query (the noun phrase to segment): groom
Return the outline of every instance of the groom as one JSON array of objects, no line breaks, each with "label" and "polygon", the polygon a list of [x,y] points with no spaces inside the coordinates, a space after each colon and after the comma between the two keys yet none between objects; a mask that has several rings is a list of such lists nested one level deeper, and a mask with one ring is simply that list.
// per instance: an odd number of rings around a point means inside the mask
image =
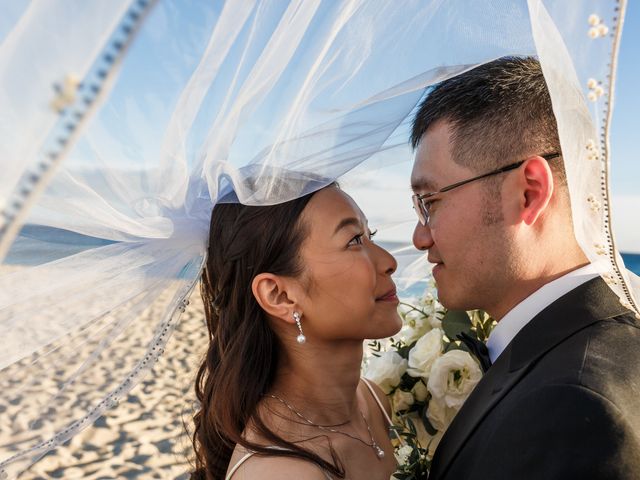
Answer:
[{"label": "groom", "polygon": [[483,309],[499,322],[487,342],[492,365],[447,430],[435,454],[429,479],[640,479],[640,327],[632,312],[628,311],[591,266],[574,238],[570,202],[554,114],[540,65],[535,59],[510,57],[493,61],[435,86],[420,107],[413,124],[412,142],[416,152],[412,175],[413,200],[419,220],[412,239],[417,248],[428,252],[442,305],[454,309]]}]

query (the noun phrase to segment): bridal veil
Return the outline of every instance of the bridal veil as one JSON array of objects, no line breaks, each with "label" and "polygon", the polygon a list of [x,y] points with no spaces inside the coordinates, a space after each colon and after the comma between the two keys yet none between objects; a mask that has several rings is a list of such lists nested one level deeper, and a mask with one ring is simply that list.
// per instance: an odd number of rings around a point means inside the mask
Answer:
[{"label": "bridal veil", "polygon": [[[430,85],[504,55],[537,55],[547,80],[559,128],[578,242],[623,304],[639,313],[640,279],[625,269],[612,232],[609,184],[610,147],[609,141],[617,58],[625,7],[625,0],[392,1],[248,0],[219,2],[164,0],[54,0],[7,2],[0,8],[0,293],[0,390],[3,402],[16,406],[17,416],[0,409],[0,478],[13,478],[117,404],[151,368],[160,355],[172,355],[164,348],[199,278],[207,249],[209,219],[213,205],[221,199],[257,205],[279,203],[313,191],[339,178],[357,186],[370,180],[378,185],[376,211],[367,211],[375,224],[389,227],[412,217],[408,175],[398,173],[412,160],[408,142],[411,115]],[[408,256],[398,278],[405,285],[428,272],[426,261]],[[145,335],[146,343],[122,352],[132,332]],[[407,208],[399,212],[387,198],[404,194]],[[114,374],[104,378],[99,366],[112,360]]]}]

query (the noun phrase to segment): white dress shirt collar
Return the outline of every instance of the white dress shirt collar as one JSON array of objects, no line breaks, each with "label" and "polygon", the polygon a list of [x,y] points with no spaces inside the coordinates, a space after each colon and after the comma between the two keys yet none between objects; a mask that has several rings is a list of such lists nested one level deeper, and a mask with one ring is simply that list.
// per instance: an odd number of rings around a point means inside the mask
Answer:
[{"label": "white dress shirt collar", "polygon": [[490,334],[487,344],[490,358],[493,364],[500,355],[521,329],[532,319],[546,307],[562,296],[586,282],[598,276],[598,272],[593,265],[590,264],[572,271],[544,285],[517,305],[504,316]]}]

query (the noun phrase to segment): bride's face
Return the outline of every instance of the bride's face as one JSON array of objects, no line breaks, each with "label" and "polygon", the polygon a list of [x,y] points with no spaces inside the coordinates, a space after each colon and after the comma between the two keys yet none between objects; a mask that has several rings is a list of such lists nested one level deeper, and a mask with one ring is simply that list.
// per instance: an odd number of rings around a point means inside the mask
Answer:
[{"label": "bride's face", "polygon": [[395,259],[385,250],[373,243],[366,218],[353,200],[338,188],[329,187],[320,191],[313,196],[302,215],[308,232],[301,250],[304,271],[303,275],[305,290],[300,306],[303,313],[303,323],[305,334],[309,340],[357,340],[389,337],[398,332],[402,323],[397,311],[398,300],[395,285],[390,277],[398,265]]}]

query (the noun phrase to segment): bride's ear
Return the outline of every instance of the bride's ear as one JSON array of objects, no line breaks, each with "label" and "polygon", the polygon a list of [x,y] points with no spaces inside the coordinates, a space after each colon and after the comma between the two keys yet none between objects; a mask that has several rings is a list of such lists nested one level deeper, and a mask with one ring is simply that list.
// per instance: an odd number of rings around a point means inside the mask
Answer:
[{"label": "bride's ear", "polygon": [[252,280],[252,290],[253,294],[261,308],[269,315],[285,321],[288,323],[295,323],[293,316],[296,303],[290,292],[286,281],[280,276],[269,273],[260,273]]}]

